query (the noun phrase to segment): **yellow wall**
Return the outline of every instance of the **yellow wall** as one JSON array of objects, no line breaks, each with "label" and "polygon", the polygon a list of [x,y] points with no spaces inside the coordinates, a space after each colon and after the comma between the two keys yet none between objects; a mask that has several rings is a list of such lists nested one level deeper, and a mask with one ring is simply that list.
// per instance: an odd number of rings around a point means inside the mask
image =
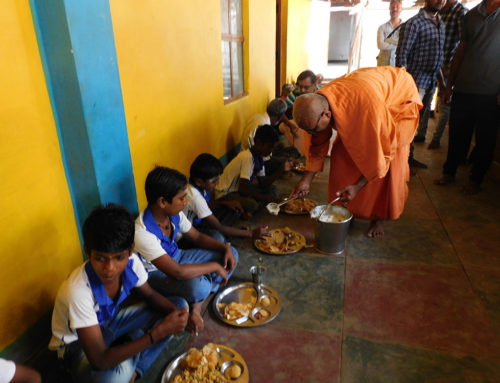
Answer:
[{"label": "yellow wall", "polygon": [[62,281],[82,258],[72,205],[64,173],[57,134],[46,87],[28,1],[4,0],[0,14],[0,21],[3,31],[0,35],[0,56],[3,60],[0,75],[0,171],[3,185],[0,189],[0,231],[2,235],[0,250],[0,350],[9,344],[52,307],[56,291]]},{"label": "yellow wall", "polygon": [[145,207],[144,181],[147,174],[156,163],[175,168],[187,174],[192,161],[200,152],[209,152],[218,157],[222,156],[238,143],[245,120],[255,113],[264,113],[268,101],[274,96],[275,3],[268,0],[244,0],[245,17],[244,21],[247,39],[245,43],[245,74],[247,96],[225,105],[223,101],[220,14],[220,0],[160,1],[110,0],[111,10],[132,160],[140,209]]},{"label": "yellow wall", "polygon": [[282,0],[282,29],[285,36],[282,37],[282,55],[285,65],[282,65],[282,77],[286,83],[295,83],[298,74],[307,69],[309,64],[309,56],[307,52],[306,41],[309,24],[311,8],[311,0]]}]

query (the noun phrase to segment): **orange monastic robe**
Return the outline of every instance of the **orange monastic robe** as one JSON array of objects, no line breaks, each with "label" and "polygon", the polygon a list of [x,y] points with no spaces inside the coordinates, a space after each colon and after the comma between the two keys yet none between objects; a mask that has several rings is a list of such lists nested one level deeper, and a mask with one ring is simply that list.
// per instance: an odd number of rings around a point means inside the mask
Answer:
[{"label": "orange monastic robe", "polygon": [[[409,168],[408,163],[409,148],[417,127],[422,104],[414,81],[404,68],[386,67],[360,69],[333,81],[316,92],[327,97],[333,115],[332,126],[338,133],[332,148],[330,163],[330,174],[328,196],[329,201],[334,200],[336,192],[349,185],[355,184],[362,173],[369,182],[348,205],[349,210],[357,217],[368,219],[396,219],[401,215],[408,193]],[[306,134],[304,146],[307,158],[306,169],[312,171],[322,171],[324,160],[328,153],[329,141],[333,131],[328,129],[315,135]]]}]

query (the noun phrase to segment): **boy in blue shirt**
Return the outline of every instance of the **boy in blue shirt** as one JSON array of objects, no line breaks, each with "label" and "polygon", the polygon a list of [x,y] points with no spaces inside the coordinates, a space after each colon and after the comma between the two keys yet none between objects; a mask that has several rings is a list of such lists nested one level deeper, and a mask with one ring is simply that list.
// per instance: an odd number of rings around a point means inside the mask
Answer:
[{"label": "boy in blue shirt", "polygon": [[221,162],[209,153],[202,153],[195,159],[190,168],[190,174],[189,183],[187,191],[188,202],[183,211],[190,222],[200,231],[208,235],[221,242],[226,242],[226,237],[243,237],[256,239],[268,234],[268,227],[257,227],[253,231],[248,228],[241,228],[231,227],[235,222],[243,211],[241,204],[237,201],[214,201],[213,195],[217,184],[223,169]]},{"label": "boy in blue shirt", "polygon": [[[153,290],[147,282],[148,276],[138,256],[132,253],[134,246],[134,219],[127,210],[117,205],[111,204],[94,209],[84,223],[82,230],[84,242],[84,248],[88,261],[73,271],[58,291],[52,318],[52,338],[48,347],[57,352],[76,382],[115,382],[124,383],[133,382],[137,376],[142,376],[156,358],[173,335],[184,331],[188,319],[187,302],[181,298],[172,298],[175,304]],[[143,297],[145,302],[131,304],[123,303],[130,294],[133,288]]]},{"label": "boy in blue shirt", "polygon": [[[174,169],[158,166],[148,174],[145,184],[145,188],[148,205],[140,214],[136,221],[135,230],[135,239],[136,249],[145,261],[145,265],[150,273],[151,285],[162,294],[166,296],[172,295],[181,296],[186,299],[191,306],[188,327],[196,334],[204,328],[204,324],[201,314],[202,303],[212,292],[216,292],[221,285],[225,285],[232,274],[237,263],[238,255],[237,251],[228,244],[221,243],[195,229],[191,224],[182,211],[187,203],[187,180],[184,175]],[[176,242],[179,233],[192,242],[197,248],[187,250],[179,249]]]}]

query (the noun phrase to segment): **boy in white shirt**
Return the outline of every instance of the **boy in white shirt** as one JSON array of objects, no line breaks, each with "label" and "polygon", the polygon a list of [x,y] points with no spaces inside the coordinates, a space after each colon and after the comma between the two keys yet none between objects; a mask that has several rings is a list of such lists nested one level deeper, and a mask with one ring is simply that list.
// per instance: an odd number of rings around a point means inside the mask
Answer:
[{"label": "boy in white shirt", "polygon": [[264,161],[264,157],[269,156],[278,142],[279,138],[278,134],[272,126],[268,125],[263,125],[258,128],[255,134],[254,141],[254,145],[248,149],[240,152],[226,167],[215,189],[217,201],[238,201],[242,206],[246,214],[250,216],[254,211],[258,209],[260,202],[277,202],[279,193],[278,188],[272,183],[277,179],[285,172],[290,171],[293,167],[293,161],[287,159],[281,163],[274,173],[266,176]]},{"label": "boy in white shirt", "polygon": [[41,378],[40,374],[36,371],[30,368],[6,359],[0,358],[0,383],[41,383]]},{"label": "boy in white shirt", "polygon": [[[148,205],[140,214],[136,220],[135,231],[135,241],[136,249],[143,258],[149,272],[151,284],[155,289],[165,296],[174,295],[184,297],[191,306],[188,323],[188,327],[196,334],[204,328],[204,324],[201,314],[202,303],[212,292],[216,292],[221,285],[225,285],[236,267],[238,256],[236,249],[228,244],[224,244],[200,232],[193,227],[182,211],[187,203],[187,180],[185,176],[176,170],[164,167],[158,166],[148,174],[145,184],[145,188]],[[197,248],[185,250],[179,249],[175,240],[180,233],[194,244]]]},{"label": "boy in white shirt", "polygon": [[[111,204],[94,209],[85,221],[82,229],[85,254],[89,260],[73,271],[58,291],[52,318],[52,337],[48,348],[57,351],[66,368],[76,382],[117,382],[124,383],[133,382],[137,376],[142,376],[174,334],[184,331],[188,319],[187,302],[181,298],[172,298],[175,304],[154,291],[147,282],[148,276],[138,256],[132,253],[134,246],[134,219],[125,208]],[[123,303],[130,294],[133,288],[143,297],[145,302],[130,304]]]},{"label": "boy in white shirt", "polygon": [[[190,177],[187,192],[188,202],[183,211],[190,222],[200,231],[208,235],[221,242],[226,243],[226,237],[243,237],[256,239],[268,234],[268,227],[257,227],[253,231],[248,228],[241,228],[231,227],[243,211],[241,204],[237,201],[214,201],[213,195],[217,184],[223,169],[221,162],[209,153],[202,153],[195,159],[190,168]],[[213,213],[210,206],[212,203]]]}]

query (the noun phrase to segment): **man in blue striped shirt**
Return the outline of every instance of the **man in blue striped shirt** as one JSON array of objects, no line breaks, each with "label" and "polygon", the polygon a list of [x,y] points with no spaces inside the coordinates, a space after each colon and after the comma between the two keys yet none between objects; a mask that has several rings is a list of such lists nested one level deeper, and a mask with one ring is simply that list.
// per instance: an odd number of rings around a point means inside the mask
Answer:
[{"label": "man in blue striped shirt", "polygon": [[[436,80],[443,62],[445,27],[438,14],[447,0],[426,0],[424,8],[420,9],[419,13],[403,24],[401,28],[398,45],[396,52],[396,66],[405,67],[414,79],[424,106],[420,112],[420,122],[414,142],[424,142],[431,102],[435,91]],[[413,158],[413,144],[411,147],[409,161],[410,167],[419,168],[428,168],[426,165]]]}]

